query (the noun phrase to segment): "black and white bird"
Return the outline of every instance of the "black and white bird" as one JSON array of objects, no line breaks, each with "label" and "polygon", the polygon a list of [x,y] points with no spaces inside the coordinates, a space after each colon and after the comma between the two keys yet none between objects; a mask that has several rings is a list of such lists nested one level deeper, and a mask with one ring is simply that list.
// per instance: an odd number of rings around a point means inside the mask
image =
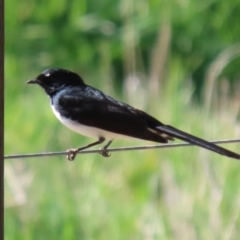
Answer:
[{"label": "black and white bird", "polygon": [[49,69],[41,73],[37,78],[26,82],[28,84],[37,84],[43,88],[51,100],[51,108],[58,119],[65,125],[72,130],[80,134],[90,137],[97,138],[98,140],[86,146],[75,149],[68,150],[68,159],[73,161],[78,152],[82,150],[104,142],[106,139],[109,142],[101,149],[101,154],[106,157],[110,156],[107,150],[108,147],[114,139],[123,138],[125,137],[146,140],[161,143],[166,143],[170,140],[174,140],[174,138],[180,139],[184,141],[207,149],[220,154],[231,158],[240,159],[240,155],[177,129],[171,126],[162,123],[153,117],[144,112],[119,101],[86,84],[78,74],[64,69],[55,68]]}]

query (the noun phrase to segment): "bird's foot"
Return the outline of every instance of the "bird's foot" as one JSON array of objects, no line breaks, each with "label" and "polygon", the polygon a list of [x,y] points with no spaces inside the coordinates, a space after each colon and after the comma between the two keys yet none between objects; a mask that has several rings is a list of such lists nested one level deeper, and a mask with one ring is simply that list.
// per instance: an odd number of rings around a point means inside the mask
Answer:
[{"label": "bird's foot", "polygon": [[106,147],[102,147],[98,150],[100,150],[99,154],[100,154],[104,157],[110,157],[111,155],[107,149]]},{"label": "bird's foot", "polygon": [[73,161],[74,160],[76,156],[79,151],[79,149],[70,149],[68,150],[67,151],[67,158],[69,161]]}]

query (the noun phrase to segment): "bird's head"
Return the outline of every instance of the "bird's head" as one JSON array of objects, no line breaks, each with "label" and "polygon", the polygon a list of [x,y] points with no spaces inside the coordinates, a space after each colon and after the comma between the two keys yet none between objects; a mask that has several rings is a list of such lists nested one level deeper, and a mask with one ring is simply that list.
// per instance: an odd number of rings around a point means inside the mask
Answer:
[{"label": "bird's head", "polygon": [[38,75],[36,79],[30,80],[25,83],[30,84],[37,84],[43,88],[49,96],[53,95],[58,91],[68,86],[83,86],[85,85],[81,77],[77,74],[73,72],[67,70],[55,68],[53,69],[48,69],[43,72],[39,75]]}]

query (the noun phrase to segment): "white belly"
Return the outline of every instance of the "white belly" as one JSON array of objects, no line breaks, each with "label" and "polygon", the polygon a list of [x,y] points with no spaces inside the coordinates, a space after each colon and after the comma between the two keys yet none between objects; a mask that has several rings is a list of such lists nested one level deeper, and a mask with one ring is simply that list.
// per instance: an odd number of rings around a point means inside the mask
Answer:
[{"label": "white belly", "polygon": [[97,138],[102,137],[108,140],[121,139],[134,139],[131,137],[119,134],[113,132],[109,132],[101,129],[81,124],[74,121],[61,116],[56,110],[52,104],[51,107],[56,117],[66,126],[72,130],[80,134],[88,137]]}]

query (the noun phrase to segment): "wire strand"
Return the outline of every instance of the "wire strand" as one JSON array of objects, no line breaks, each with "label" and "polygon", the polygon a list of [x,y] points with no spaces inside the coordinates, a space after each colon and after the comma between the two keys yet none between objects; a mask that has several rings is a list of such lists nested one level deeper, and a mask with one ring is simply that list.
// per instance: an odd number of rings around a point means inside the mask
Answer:
[{"label": "wire strand", "polygon": [[[164,144],[158,145],[138,146],[130,147],[116,148],[112,148],[108,149],[108,152],[115,152],[126,151],[145,150],[161,148],[167,148],[184,147],[195,146],[197,145],[186,143],[180,143],[178,144]],[[24,158],[43,157],[48,157],[55,156],[66,155],[69,153],[66,151],[62,151],[64,152],[54,152],[38,153],[22,154],[10,155],[4,156],[4,159],[15,159]],[[240,139],[234,139],[230,140],[226,140],[210,141],[210,143],[218,144],[235,143],[240,142]],[[78,152],[78,154],[82,154],[99,153],[101,152],[101,149],[96,149],[98,150],[86,150]]]}]

